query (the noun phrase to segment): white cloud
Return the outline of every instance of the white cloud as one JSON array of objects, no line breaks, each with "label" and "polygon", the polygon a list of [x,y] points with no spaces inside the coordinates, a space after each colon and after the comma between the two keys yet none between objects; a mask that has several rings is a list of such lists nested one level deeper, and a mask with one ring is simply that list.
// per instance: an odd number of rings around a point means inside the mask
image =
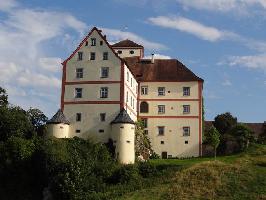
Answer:
[{"label": "white cloud", "polygon": [[228,64],[231,66],[235,66],[246,67],[252,69],[259,69],[266,70],[266,54],[259,54],[261,55],[257,55],[239,56],[233,56],[228,59]]},{"label": "white cloud", "polygon": [[[154,58],[157,59],[171,59],[171,57],[166,55],[158,54],[154,54]],[[150,54],[149,56],[146,56],[142,59],[151,59],[152,57]]]},{"label": "white cloud", "polygon": [[60,58],[52,57],[48,57],[46,58],[39,58],[39,63],[43,70],[44,69],[48,71],[55,72],[56,72],[60,70],[62,68],[57,67],[62,63],[62,59]]},{"label": "white cloud", "polygon": [[225,86],[231,86],[232,84],[230,80],[229,79],[225,79],[223,83],[222,81],[222,85]]},{"label": "white cloud", "polygon": [[235,35],[235,34],[228,31],[222,31],[216,28],[204,25],[196,21],[194,21],[190,19],[182,17],[177,17],[175,16],[171,17],[163,16],[159,16],[157,17],[152,17],[148,19],[148,22],[161,27],[174,29],[191,34],[201,39],[210,41],[214,41],[221,40],[227,38],[236,36]]},{"label": "white cloud", "polygon": [[136,34],[131,32],[123,31],[115,29],[105,28],[101,28],[103,31],[108,37],[108,38],[111,42],[115,42],[126,39],[130,39],[137,43],[138,43],[142,45],[146,48],[152,50],[158,50],[167,49],[165,48],[167,47],[162,44],[154,42],[152,42]]},{"label": "white cloud", "polygon": [[1,11],[6,11],[11,9],[17,6],[17,2],[14,0],[1,0],[0,3],[0,11],[3,10]]}]

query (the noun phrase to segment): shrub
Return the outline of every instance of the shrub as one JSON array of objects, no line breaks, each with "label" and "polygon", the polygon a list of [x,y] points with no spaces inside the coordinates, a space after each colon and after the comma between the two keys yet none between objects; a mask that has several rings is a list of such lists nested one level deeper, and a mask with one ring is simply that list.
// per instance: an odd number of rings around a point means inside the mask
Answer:
[{"label": "shrub", "polygon": [[138,165],[139,170],[139,174],[144,178],[146,178],[158,175],[158,171],[157,171],[156,167],[149,162],[140,162]]}]

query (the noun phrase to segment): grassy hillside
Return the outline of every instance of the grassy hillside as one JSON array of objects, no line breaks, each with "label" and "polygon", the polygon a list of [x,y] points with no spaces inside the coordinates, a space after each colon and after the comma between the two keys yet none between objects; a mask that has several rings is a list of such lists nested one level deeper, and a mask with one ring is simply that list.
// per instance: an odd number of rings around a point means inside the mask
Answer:
[{"label": "grassy hillside", "polygon": [[157,168],[164,169],[161,179],[150,187],[130,193],[125,194],[121,199],[133,200],[142,199],[151,199],[155,200],[160,199],[222,199],[242,199],[259,200],[266,199],[266,145],[254,145],[245,152],[237,155],[220,157],[215,161],[211,158],[179,160],[175,159],[163,160],[151,160],[152,164]]}]

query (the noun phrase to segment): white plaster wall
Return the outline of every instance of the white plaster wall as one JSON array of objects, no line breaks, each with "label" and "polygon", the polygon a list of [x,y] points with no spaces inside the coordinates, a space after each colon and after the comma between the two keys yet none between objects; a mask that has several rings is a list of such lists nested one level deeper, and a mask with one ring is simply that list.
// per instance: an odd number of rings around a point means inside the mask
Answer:
[{"label": "white plaster wall", "polygon": [[123,164],[133,164],[135,161],[135,125],[129,124],[112,124],[113,140],[116,147],[116,155],[118,155],[118,161]]},{"label": "white plaster wall", "polygon": [[57,138],[68,138],[69,136],[69,126],[68,124],[64,124],[60,123],[61,124],[47,124],[47,130],[48,136],[53,136]]},{"label": "white plaster wall", "polygon": [[[142,49],[136,48],[114,48],[115,52],[122,51],[122,53],[117,55],[120,55],[118,56],[122,58],[127,57],[132,57],[139,56],[139,57],[143,55],[141,53]],[[132,50],[134,51],[134,54],[130,54],[131,49]]]}]

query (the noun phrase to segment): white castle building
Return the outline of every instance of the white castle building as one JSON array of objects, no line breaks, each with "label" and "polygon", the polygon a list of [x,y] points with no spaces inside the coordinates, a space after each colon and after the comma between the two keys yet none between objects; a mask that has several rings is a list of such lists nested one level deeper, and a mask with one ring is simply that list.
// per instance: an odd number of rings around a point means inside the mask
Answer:
[{"label": "white castle building", "polygon": [[179,61],[175,59],[143,59],[144,53],[144,47],[130,40],[126,40],[110,45],[102,31],[94,27],[70,56],[62,63],[63,67],[61,102],[61,108],[48,123],[48,130],[49,134],[59,138],[68,138],[77,136],[85,139],[89,138],[97,142],[105,143],[112,139],[116,148],[116,156],[121,163],[134,163],[135,159],[134,143],[135,133],[134,123],[138,118],[143,121],[146,133],[150,138],[153,150],[163,158],[201,156],[202,132],[202,96],[203,80],[197,76]]}]

